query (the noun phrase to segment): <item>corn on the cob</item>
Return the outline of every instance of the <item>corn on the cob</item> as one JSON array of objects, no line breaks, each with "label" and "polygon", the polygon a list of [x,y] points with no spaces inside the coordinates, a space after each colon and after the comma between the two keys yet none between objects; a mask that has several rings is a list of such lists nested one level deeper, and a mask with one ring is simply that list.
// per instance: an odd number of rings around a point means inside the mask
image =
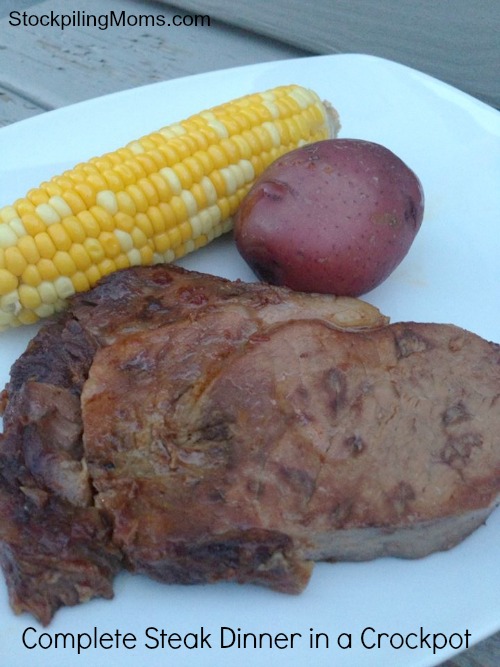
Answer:
[{"label": "corn on the cob", "polygon": [[269,164],[282,154],[303,144],[335,136],[338,128],[338,115],[312,91],[294,84],[243,97],[147,135],[114,152],[97,157],[43,183],[13,204],[0,209],[0,330],[35,321],[63,308],[66,299],[75,293],[89,289],[103,276],[119,268],[172,261],[206,244],[232,227],[232,216],[253,182]]}]

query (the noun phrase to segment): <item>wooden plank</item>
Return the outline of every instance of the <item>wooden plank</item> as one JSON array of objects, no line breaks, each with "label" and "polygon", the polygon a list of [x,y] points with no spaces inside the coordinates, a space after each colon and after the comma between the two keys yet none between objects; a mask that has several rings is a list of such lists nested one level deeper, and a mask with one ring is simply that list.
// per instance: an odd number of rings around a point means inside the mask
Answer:
[{"label": "wooden plank", "polygon": [[[103,30],[98,27],[69,27],[63,30],[53,27],[12,27],[5,16],[0,22],[0,86],[15,91],[30,104],[34,113],[41,109],[53,108],[129,88],[191,74],[255,63],[302,56],[305,52],[295,47],[273,42],[266,38],[222,25],[214,21],[208,26],[191,26],[175,27],[143,25],[113,27]],[[118,14],[123,11],[131,15],[148,14],[163,14],[170,17],[179,11],[164,6],[133,0],[108,0],[104,8],[101,0],[86,0],[84,13],[99,15],[113,10]],[[66,0],[47,0],[32,7],[29,11],[39,16],[45,13],[69,13]],[[0,124],[5,124],[13,118],[0,98]],[[30,107],[20,109],[21,117],[26,117]]]},{"label": "wooden plank", "polygon": [[254,0],[250,3],[244,0],[173,0],[176,5],[188,11],[199,11],[228,22],[317,53],[365,53],[388,58],[418,69],[449,83],[496,107],[500,107],[500,38],[500,2],[496,0],[454,0],[437,2],[433,0],[378,0],[317,0],[309,4],[301,0]]}]

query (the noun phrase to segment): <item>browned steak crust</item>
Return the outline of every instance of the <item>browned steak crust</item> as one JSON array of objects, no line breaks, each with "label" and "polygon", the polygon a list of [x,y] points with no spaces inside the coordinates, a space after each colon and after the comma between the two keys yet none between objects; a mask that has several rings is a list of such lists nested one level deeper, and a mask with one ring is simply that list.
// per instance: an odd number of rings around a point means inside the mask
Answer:
[{"label": "browned steak crust", "polygon": [[[44,327],[12,369],[11,380],[4,393],[4,433],[0,441],[0,552],[14,610],[28,610],[46,624],[59,606],[75,604],[95,596],[111,597],[113,577],[120,568],[146,573],[162,581],[190,583],[223,580],[258,583],[291,593],[304,589],[314,560],[364,559],[385,555],[416,557],[453,546],[483,522],[497,502],[500,490],[500,347],[451,325],[404,323],[390,325],[370,307],[360,310],[354,300],[302,295],[263,285],[245,285],[166,266],[127,270],[109,277],[93,290],[74,299],[68,312]],[[354,331],[340,330],[347,321]]]}]

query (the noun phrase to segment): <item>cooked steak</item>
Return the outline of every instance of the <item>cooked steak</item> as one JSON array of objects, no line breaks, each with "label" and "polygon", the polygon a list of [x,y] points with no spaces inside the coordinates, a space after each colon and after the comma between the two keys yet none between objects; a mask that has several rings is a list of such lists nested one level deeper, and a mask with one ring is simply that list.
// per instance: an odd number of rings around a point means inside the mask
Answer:
[{"label": "cooked steak", "polygon": [[190,583],[229,580],[263,584],[285,592],[302,591],[316,560],[360,560],[389,555],[413,558],[453,546],[483,522],[498,502],[500,491],[500,346],[451,325],[400,323],[390,325],[375,309],[356,300],[298,294],[276,287],[243,284],[163,266],[127,270],[110,276],[92,291],[74,298],[68,311],[45,326],[14,365],[4,396],[4,433],[0,441],[0,553],[14,611],[28,611],[47,624],[57,608],[98,596],[111,597],[113,577],[120,568],[148,574],[161,581]]}]

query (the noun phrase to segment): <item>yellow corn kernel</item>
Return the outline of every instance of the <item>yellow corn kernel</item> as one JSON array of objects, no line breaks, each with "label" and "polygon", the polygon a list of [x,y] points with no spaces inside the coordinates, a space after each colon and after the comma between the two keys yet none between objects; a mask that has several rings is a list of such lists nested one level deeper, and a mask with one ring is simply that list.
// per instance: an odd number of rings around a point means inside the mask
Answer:
[{"label": "yellow corn kernel", "polygon": [[24,309],[19,312],[17,316],[19,323],[25,325],[29,325],[33,324],[37,321],[38,317],[35,311],[31,309]]},{"label": "yellow corn kernel", "polygon": [[85,203],[75,190],[66,190],[61,196],[66,203],[69,207],[74,215],[76,215],[86,209]]},{"label": "yellow corn kernel", "polygon": [[18,278],[14,275],[8,270],[4,268],[0,268],[0,295],[3,296],[11,292],[16,289],[19,283]]},{"label": "yellow corn kernel", "polygon": [[41,298],[38,289],[34,287],[24,284],[19,286],[18,292],[19,296],[19,300],[21,304],[24,308],[29,310],[33,310],[38,307],[41,303]]},{"label": "yellow corn kernel", "polygon": [[40,257],[48,259],[52,258],[56,251],[54,244],[47,232],[42,232],[37,234],[34,238]]},{"label": "yellow corn kernel", "polygon": [[56,269],[60,275],[67,276],[71,276],[77,271],[77,267],[74,261],[71,256],[68,252],[61,251],[57,251],[53,257],[53,261]]},{"label": "yellow corn kernel", "polygon": [[115,262],[111,259],[106,257],[98,263],[98,268],[99,272],[102,277],[111,273],[116,270],[116,266]]},{"label": "yellow corn kernel", "polygon": [[70,239],[72,243],[81,243],[86,238],[86,234],[85,230],[83,226],[77,217],[71,215],[65,218],[61,223]]},{"label": "yellow corn kernel", "polygon": [[105,257],[104,251],[101,244],[97,239],[93,238],[87,238],[83,243],[84,247],[92,261],[92,262],[96,264],[102,261]]},{"label": "yellow corn kernel", "polygon": [[97,264],[92,264],[85,272],[85,274],[88,280],[90,285],[95,285],[100,278],[102,277],[99,268]]},{"label": "yellow corn kernel", "polygon": [[[36,214],[28,213],[22,216],[22,220],[28,234],[33,237],[39,233],[45,231],[46,226]],[[0,246],[1,248],[1,241]]]},{"label": "yellow corn kernel", "polygon": [[167,232],[163,232],[158,234],[154,237],[154,244],[155,248],[158,253],[162,254],[171,248],[171,243],[170,238]]},{"label": "yellow corn kernel", "polygon": [[119,255],[121,250],[119,242],[115,234],[111,232],[103,232],[99,235],[98,240],[107,258],[114,258]]},{"label": "yellow corn kernel", "polygon": [[49,196],[45,191],[40,188],[33,188],[27,193],[26,198],[36,207],[42,204],[48,202]]},{"label": "yellow corn kernel", "polygon": [[99,224],[92,213],[88,210],[83,210],[76,215],[83,228],[87,237],[97,238],[101,231],[100,225]]},{"label": "yellow corn kernel", "polygon": [[26,268],[21,277],[22,283],[29,285],[33,287],[37,287],[42,281],[38,268],[35,264],[29,264]]},{"label": "yellow corn kernel", "polygon": [[118,209],[123,213],[132,217],[137,213],[137,209],[133,199],[126,191],[121,191],[116,194],[117,201],[118,205]]},{"label": "yellow corn kernel", "polygon": [[21,276],[28,264],[26,259],[18,247],[14,246],[5,249],[4,254],[4,262],[5,268],[12,273],[15,277]]},{"label": "yellow corn kernel", "polygon": [[114,219],[107,209],[97,205],[90,208],[90,212],[94,218],[98,225],[102,231],[113,231],[115,227]]},{"label": "yellow corn kernel", "polygon": [[76,293],[80,293],[88,290],[91,286],[89,281],[87,277],[83,271],[77,271],[72,275],[71,279]]},{"label": "yellow corn kernel", "polygon": [[59,275],[54,263],[51,259],[41,258],[36,266],[42,281],[52,281],[56,279]]},{"label": "yellow corn kernel", "polygon": [[56,223],[47,227],[47,232],[50,237],[54,243],[55,247],[61,250],[68,250],[72,244],[72,240],[62,223]]},{"label": "yellow corn kernel", "polygon": [[69,254],[71,258],[75,264],[78,270],[83,271],[87,270],[92,264],[92,260],[89,254],[85,248],[81,243],[74,243],[69,250]]}]

